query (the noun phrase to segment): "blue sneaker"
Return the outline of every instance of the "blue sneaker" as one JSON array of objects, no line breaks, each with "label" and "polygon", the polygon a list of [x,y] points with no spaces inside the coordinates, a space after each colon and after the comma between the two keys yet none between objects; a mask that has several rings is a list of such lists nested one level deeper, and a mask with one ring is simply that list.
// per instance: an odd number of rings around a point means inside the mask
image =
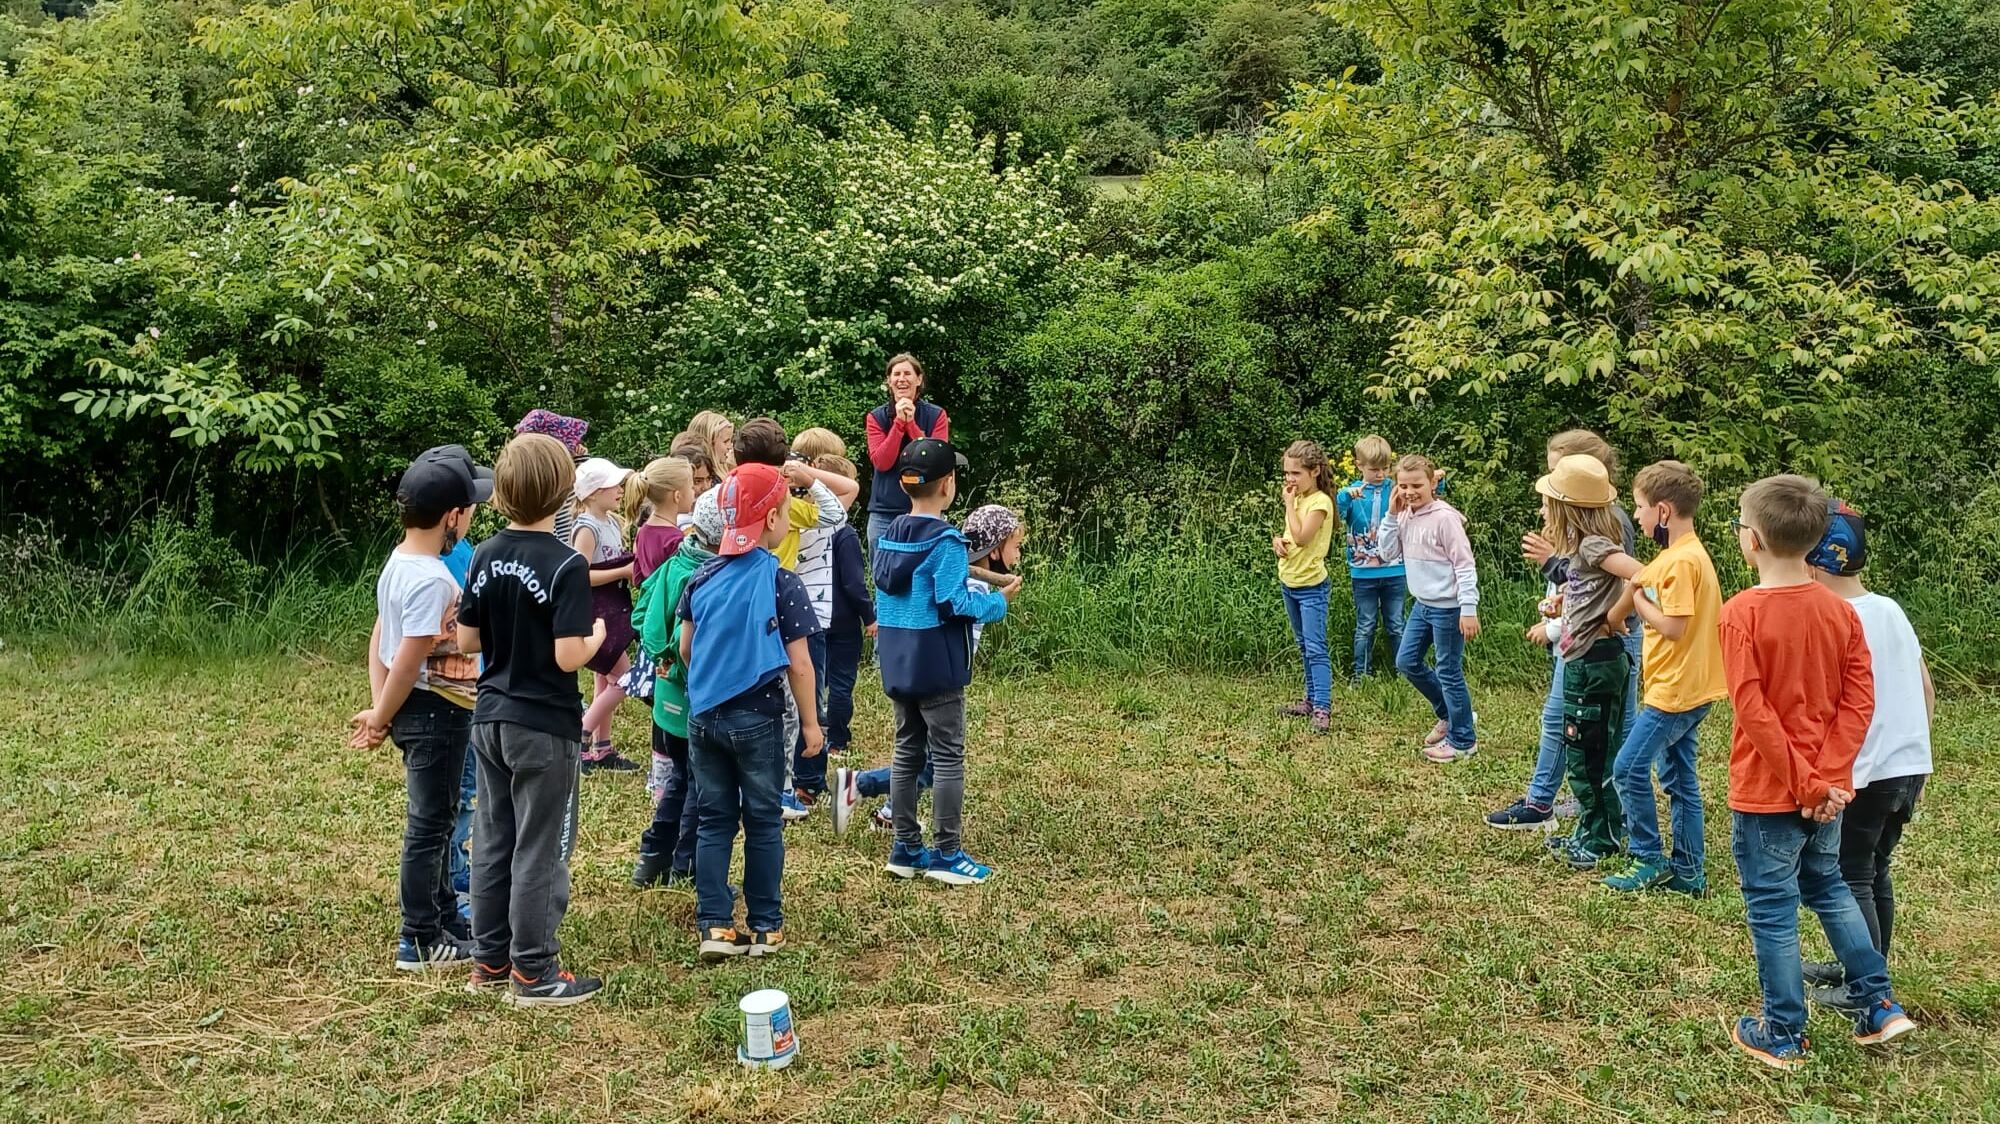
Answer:
[{"label": "blue sneaker", "polygon": [[1856,1013],[1854,1039],[1860,1045],[1877,1045],[1886,1043],[1916,1029],[1915,1024],[1894,1000],[1885,996]]},{"label": "blue sneaker", "polygon": [[884,870],[897,877],[908,879],[928,870],[933,858],[931,850],[921,845],[907,845],[899,841],[894,843]]},{"label": "blue sneaker", "polygon": [[1767,1065],[1782,1070],[1794,1070],[1806,1064],[1806,1055],[1811,1043],[1803,1036],[1793,1037],[1781,1035],[1769,1030],[1762,1019],[1746,1016],[1738,1019],[1731,1033],[1732,1040],[1739,1049]]},{"label": "blue sneaker", "polygon": [[781,795],[781,819],[786,822],[792,822],[805,819],[809,816],[810,810],[794,793],[788,792]]},{"label": "blue sneaker", "polygon": [[446,935],[442,935],[435,941],[424,945],[409,939],[399,939],[394,965],[397,970],[414,972],[425,971],[435,968],[467,966],[473,962],[472,952],[465,943]]},{"label": "blue sneaker", "polygon": [[992,877],[993,869],[976,861],[961,849],[951,854],[932,852],[929,867],[924,871],[925,877],[951,885],[973,885],[982,883]]}]

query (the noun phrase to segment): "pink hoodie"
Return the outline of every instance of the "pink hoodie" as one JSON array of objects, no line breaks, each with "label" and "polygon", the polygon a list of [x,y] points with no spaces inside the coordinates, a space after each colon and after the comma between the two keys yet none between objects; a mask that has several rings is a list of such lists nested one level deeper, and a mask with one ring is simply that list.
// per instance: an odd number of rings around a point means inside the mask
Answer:
[{"label": "pink hoodie", "polygon": [[1475,563],[1461,512],[1442,500],[1435,500],[1420,509],[1387,515],[1377,529],[1377,553],[1384,563],[1404,561],[1408,590],[1420,603],[1433,608],[1457,608],[1461,616],[1476,616],[1479,596]]}]

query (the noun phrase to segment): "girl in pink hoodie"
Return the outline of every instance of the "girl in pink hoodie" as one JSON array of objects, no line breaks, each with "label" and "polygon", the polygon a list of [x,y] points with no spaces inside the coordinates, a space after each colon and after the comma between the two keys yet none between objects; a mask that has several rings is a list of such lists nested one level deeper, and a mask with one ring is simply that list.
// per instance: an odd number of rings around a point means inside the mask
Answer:
[{"label": "girl in pink hoodie", "polygon": [[[1377,552],[1383,563],[1403,562],[1409,591],[1416,603],[1406,619],[1396,667],[1431,704],[1438,721],[1423,741],[1423,755],[1432,762],[1447,763],[1471,756],[1476,750],[1475,717],[1463,672],[1463,644],[1479,633],[1477,572],[1462,513],[1436,497],[1437,468],[1426,456],[1412,453],[1399,460],[1389,511],[1377,530]],[[1435,648],[1435,667],[1425,664],[1426,649]]]}]

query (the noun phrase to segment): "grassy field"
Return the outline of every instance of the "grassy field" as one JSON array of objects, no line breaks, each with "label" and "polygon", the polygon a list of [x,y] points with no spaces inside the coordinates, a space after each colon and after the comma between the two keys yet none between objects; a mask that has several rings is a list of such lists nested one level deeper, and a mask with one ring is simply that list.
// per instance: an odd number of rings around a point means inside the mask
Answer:
[{"label": "grassy field", "polygon": [[[1724,1021],[1753,1008],[1757,986],[1727,853],[1727,816],[1710,818],[1712,899],[1620,898],[1542,857],[1537,837],[1487,831],[1478,816],[1516,794],[1528,770],[1537,697],[1524,691],[1481,693],[1484,753],[1460,767],[1428,766],[1410,748],[1425,720],[1410,691],[1388,682],[1338,694],[1335,737],[1317,741],[1269,712],[1289,683],[1164,675],[1131,681],[1063,674],[976,687],[968,844],[1001,874],[975,891],[893,881],[878,872],[887,841],[864,830],[838,840],[820,815],[788,833],[788,954],[711,969],[694,964],[689,895],[633,891],[625,880],[647,809],[639,775],[587,778],[565,960],[609,980],[601,1002],[562,1013],[518,1013],[462,991],[458,977],[413,978],[390,970],[402,785],[394,753],[345,750],[340,727],[365,690],[358,666],[264,659],[182,668],[33,656],[0,649],[0,956],[0,1120],[49,1121],[1162,1120],[1837,1120],[1962,1121],[2000,1117],[2000,840],[1993,698],[1950,699],[1940,722],[1939,774],[1900,857],[1897,984],[1923,1030],[1884,1052],[1858,1051],[1835,1016],[1815,1015],[1816,1061],[1799,1074],[1777,1076],[1728,1049]],[[746,1074],[733,1064],[737,997],[768,985],[792,994],[802,1041],[801,1063],[779,1075]],[[857,759],[886,759],[884,706],[865,702]],[[1711,719],[1703,746],[1709,792],[1722,792],[1725,724]],[[640,713],[628,707],[626,745],[641,746]]]}]

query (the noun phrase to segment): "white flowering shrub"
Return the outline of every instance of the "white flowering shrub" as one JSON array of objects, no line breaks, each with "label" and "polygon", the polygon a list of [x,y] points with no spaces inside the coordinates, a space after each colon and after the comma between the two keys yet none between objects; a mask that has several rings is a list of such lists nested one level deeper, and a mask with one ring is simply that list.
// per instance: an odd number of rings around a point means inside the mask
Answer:
[{"label": "white flowering shrub", "polygon": [[1062,198],[1073,169],[1053,158],[1021,165],[989,140],[975,138],[964,115],[938,125],[926,119],[907,135],[873,116],[854,116],[832,138],[767,159],[725,167],[699,194],[679,222],[703,247],[668,279],[682,294],[663,309],[654,368],[629,374],[620,393],[641,394],[665,427],[704,406],[727,405],[762,411],[786,406],[858,433],[860,412],[877,403],[885,360],[901,350],[919,353],[931,369],[933,389],[953,378],[951,357],[972,354],[959,345],[1001,324],[1029,324],[1042,308],[1036,291],[1079,253],[1079,240]]}]

